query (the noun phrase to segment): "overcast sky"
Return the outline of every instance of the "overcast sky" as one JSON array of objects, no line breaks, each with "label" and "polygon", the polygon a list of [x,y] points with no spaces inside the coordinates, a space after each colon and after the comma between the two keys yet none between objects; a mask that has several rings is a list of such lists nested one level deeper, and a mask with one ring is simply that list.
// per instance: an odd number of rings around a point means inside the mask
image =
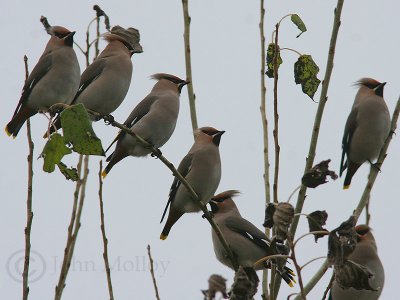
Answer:
[{"label": "overcast sky", "polygon": [[[262,128],[260,117],[260,70],[259,1],[218,1],[205,0],[190,2],[193,82],[197,100],[199,126],[213,126],[226,132],[221,141],[222,177],[218,192],[237,188],[243,194],[235,200],[243,216],[262,228],[264,209]],[[159,241],[159,235],[163,226],[159,222],[173,178],[170,171],[154,158],[141,159],[127,158],[112,169],[104,184],[104,206],[115,299],[155,299],[148,264],[146,245],[151,244],[161,299],[202,299],[199,289],[206,289],[208,276],[216,272],[228,279],[228,286],[232,284],[233,272],[218,262],[214,255],[209,224],[198,214],[186,215],[175,225],[167,241]],[[3,39],[0,50],[2,93],[0,123],[3,127],[10,120],[19,99],[24,80],[23,55],[28,55],[30,70],[35,65],[49,38],[39,21],[41,15],[46,16],[52,25],[61,25],[76,31],[75,40],[83,46],[88,22],[94,17],[93,4],[99,4],[109,16],[112,25],[131,26],[140,30],[143,53],[134,55],[132,84],[124,102],[113,116],[122,123],[135,105],[148,94],[154,83],[148,76],[162,71],[185,78],[182,1],[63,1],[1,1]],[[344,4],[333,72],[315,160],[332,159],[331,168],[339,172],[343,128],[357,90],[352,83],[363,77],[372,77],[380,81],[387,81],[384,94],[391,114],[399,95],[398,52],[400,41],[397,21],[400,4],[394,0],[381,1],[353,0]],[[58,279],[72,206],[74,183],[68,181],[57,171],[49,175],[42,171],[43,159],[34,159],[32,248],[30,299],[52,299]],[[27,162],[28,149],[25,127],[15,140],[0,134],[2,175],[0,186],[3,205],[0,214],[0,233],[3,241],[0,251],[0,293],[4,299],[18,299],[22,293],[21,275],[26,217]],[[280,69],[279,98],[281,157],[279,199],[285,201],[299,183],[303,172],[317,104],[311,101],[293,81],[293,63],[298,59],[293,52],[282,52],[284,63]],[[108,294],[103,264],[98,197],[98,181],[99,157],[91,157],[89,178],[81,227],[63,299],[108,299]],[[371,196],[371,223],[386,273],[386,282],[381,299],[394,299],[398,293],[398,257],[394,250],[400,246],[391,232],[398,225],[399,195],[398,175],[400,142],[396,135],[390,146],[388,156],[378,177]],[[296,40],[298,29],[288,20],[281,25],[279,46],[293,48],[302,53],[311,54],[320,68],[319,79],[323,78],[336,1],[281,1],[266,1],[265,33],[268,43],[275,23],[287,13],[299,13],[309,30]],[[304,212],[326,209],[329,215],[327,229],[333,229],[349,217],[359,200],[366,183],[369,167],[366,163],[354,177],[350,190],[342,191],[343,178],[308,191]],[[175,133],[162,149],[164,156],[177,165],[193,143],[186,87],[181,98],[181,109]],[[297,254],[301,263],[327,253],[327,239],[321,239],[317,245],[311,236],[298,244]],[[45,142],[41,137],[47,127],[47,118],[37,115],[32,120],[35,158],[39,156]],[[116,133],[116,129],[99,122],[93,127],[106,148]],[[310,299],[320,299],[330,277],[330,270],[310,295]],[[267,79],[268,117],[272,125],[272,80]],[[306,283],[323,261],[318,261],[305,268],[303,278]],[[278,299],[286,299],[287,294],[298,291],[284,286]],[[79,156],[72,154],[64,162],[74,166]],[[306,221],[301,219],[298,234],[308,231]],[[76,50],[83,71],[85,67],[83,55]],[[270,124],[270,152],[273,152],[272,129]],[[315,98],[319,98],[320,88]]]}]

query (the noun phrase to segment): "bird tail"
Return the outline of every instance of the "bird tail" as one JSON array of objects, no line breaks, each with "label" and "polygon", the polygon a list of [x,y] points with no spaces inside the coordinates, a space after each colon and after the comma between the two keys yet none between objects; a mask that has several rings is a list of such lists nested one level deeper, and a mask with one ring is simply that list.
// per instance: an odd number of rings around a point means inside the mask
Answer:
[{"label": "bird tail", "polygon": [[362,164],[359,164],[349,161],[348,168],[344,182],[343,188],[344,190],[349,189],[351,182],[352,178],[358,169],[361,165]]},{"label": "bird tail", "polygon": [[181,211],[176,210],[171,204],[169,213],[168,218],[160,236],[160,239],[163,240],[167,239],[167,238],[172,227],[180,218],[183,214]]},{"label": "bird tail", "polygon": [[30,109],[26,106],[21,106],[20,110],[15,114],[14,115],[11,121],[6,125],[5,130],[8,136],[12,136],[14,139],[18,134],[18,133],[23,125],[27,119],[36,114],[36,112]]},{"label": "bird tail", "polygon": [[293,287],[296,282],[294,278],[295,274],[291,269],[285,266],[284,265],[283,270],[277,270],[279,274],[286,283],[291,287]]}]

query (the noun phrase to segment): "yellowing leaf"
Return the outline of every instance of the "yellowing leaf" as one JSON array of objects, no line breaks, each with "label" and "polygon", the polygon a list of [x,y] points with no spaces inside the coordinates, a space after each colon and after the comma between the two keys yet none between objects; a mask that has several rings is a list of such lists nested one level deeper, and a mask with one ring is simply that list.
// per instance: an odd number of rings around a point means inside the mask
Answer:
[{"label": "yellowing leaf", "polygon": [[78,104],[70,107],[64,110],[61,114],[61,122],[66,143],[71,143],[73,147],[72,149],[77,152],[81,154],[90,155],[100,155],[104,156],[104,151],[102,147],[101,141],[96,135],[92,127],[88,114],[86,110],[82,104]]},{"label": "yellowing leaf", "polygon": [[301,55],[298,60],[294,65],[294,72],[295,80],[296,84],[301,84],[303,93],[307,94],[312,100],[316,92],[321,81],[316,77],[319,71],[319,67],[315,63],[310,55]]},{"label": "yellowing leaf", "polygon": [[61,162],[60,161],[57,165],[60,171],[65,177],[68,180],[77,181],[79,178],[79,176],[76,168],[69,168],[64,164]]},{"label": "yellowing leaf", "polygon": [[44,171],[50,173],[55,170],[55,165],[59,163],[65,154],[66,155],[72,153],[72,152],[65,144],[63,136],[57,133],[51,135],[44,148],[41,155],[44,159],[44,163],[43,168]]},{"label": "yellowing leaf", "polygon": [[304,23],[300,17],[296,14],[292,14],[294,15],[291,15],[291,20],[298,28],[301,32],[298,36],[297,34],[297,38],[300,37],[301,34],[307,31],[307,29]]}]

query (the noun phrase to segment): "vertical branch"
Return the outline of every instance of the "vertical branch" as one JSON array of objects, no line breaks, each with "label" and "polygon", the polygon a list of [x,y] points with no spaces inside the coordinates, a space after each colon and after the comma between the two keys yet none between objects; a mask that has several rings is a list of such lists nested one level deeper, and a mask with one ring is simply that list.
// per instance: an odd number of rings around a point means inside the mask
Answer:
[{"label": "vertical branch", "polygon": [[273,199],[274,203],[278,203],[278,187],[279,165],[280,154],[279,137],[279,125],[278,102],[278,59],[279,55],[278,54],[279,48],[278,43],[279,29],[280,23],[277,22],[275,32],[275,46],[273,62],[274,68],[274,129],[273,131],[275,150],[274,177],[273,190]]},{"label": "vertical branch", "polygon": [[[81,224],[80,220],[82,212],[85,197],[86,185],[89,172],[89,155],[84,156],[79,154],[79,159],[77,167],[77,171],[79,175],[79,179],[76,184],[74,195],[73,207],[70,222],[68,229],[67,241],[64,253],[63,261],[58,282],[55,289],[55,300],[60,300],[62,296],[73,255],[75,245]],[[89,39],[90,35],[89,33],[91,24],[100,17],[96,17],[91,20],[87,28],[86,35],[86,51],[84,51],[79,47],[85,56],[86,66],[90,65],[89,59],[90,43]],[[83,177],[81,177],[82,169],[82,160],[83,162]],[[95,43],[96,47],[96,51],[98,51],[98,44]],[[99,38],[99,30],[98,34],[97,38]]]},{"label": "vertical branch", "polygon": [[97,55],[98,57],[100,51],[99,50],[99,42],[100,38],[99,40],[100,34],[100,18],[98,15],[96,18],[96,35],[97,37],[95,41],[95,58],[97,58]]},{"label": "vertical branch", "polygon": [[158,291],[157,283],[155,277],[153,265],[153,258],[152,260],[150,245],[147,246],[148,253],[150,264],[150,271],[152,278],[153,284],[155,289],[156,297],[157,300],[161,300],[160,299]]},{"label": "vertical branch", "polygon": [[[278,203],[278,189],[279,167],[280,156],[279,135],[279,125],[278,102],[278,66],[279,48],[278,44],[279,30],[280,22],[278,22],[275,27],[275,34],[274,47],[275,45],[273,61],[274,71],[273,76],[274,74],[274,127],[273,132],[275,152],[274,171],[273,194],[273,199],[274,203]],[[276,275],[276,266],[273,266],[271,270],[271,282],[273,283],[271,287],[271,299],[275,300],[277,295],[276,286],[275,282],[279,280]]]},{"label": "vertical branch", "polygon": [[100,212],[101,222],[101,228],[103,243],[103,257],[105,265],[106,271],[108,288],[109,292],[110,300],[114,300],[112,283],[111,278],[111,274],[109,265],[108,252],[108,240],[106,236],[105,227],[104,217],[103,202],[103,197],[102,193],[103,189],[103,183],[101,174],[103,169],[102,164],[102,160],[100,160],[99,179],[99,193],[98,191],[99,197]]},{"label": "vertical branch", "polygon": [[[334,64],[335,49],[339,30],[341,23],[340,19],[344,0],[338,0],[337,5],[334,11],[334,19],[330,42],[327,60],[325,75],[322,84],[321,92],[318,107],[316,114],[312,131],[312,135],[310,143],[309,150],[304,171],[305,174],[310,168],[311,170],[314,161],[320,127],[325,106],[328,99],[327,94],[330,80]],[[295,210],[295,216],[290,228],[290,237],[294,238],[297,228],[300,215],[305,201],[307,186],[302,185],[299,192]],[[276,292],[275,296],[278,293],[281,281],[277,280],[276,284],[273,285]],[[321,276],[325,273],[326,269],[323,271]]]},{"label": "vertical branch", "polygon": [[182,0],[184,20],[184,40],[185,52],[186,74],[186,80],[191,82],[187,85],[190,108],[190,112],[193,131],[197,129],[198,127],[196,110],[195,101],[195,96],[193,88],[192,73],[191,60],[190,37],[190,28],[191,18],[189,15],[188,0]]},{"label": "vertical branch", "polygon": [[366,205],[365,206],[366,221],[365,224],[369,226],[370,221],[371,217],[369,209],[370,199],[370,197],[367,201]]},{"label": "vertical branch", "polygon": [[[32,196],[33,174],[33,156],[34,144],[32,140],[31,131],[30,118],[27,121],[27,136],[29,151],[27,159],[28,161],[28,172],[27,205],[26,203],[27,211],[27,223],[25,229],[25,254],[23,274],[23,300],[28,300],[29,288],[28,281],[30,258],[30,252],[31,248],[30,237],[33,217],[32,204]],[[29,77],[28,65],[28,59],[26,55],[24,56],[25,72],[25,80]]]},{"label": "vertical branch", "polygon": [[[334,64],[333,64],[335,53],[336,43],[341,22],[340,18],[344,1],[345,0],[338,0],[337,5],[334,12],[334,20],[329,49],[325,74],[324,79],[322,83],[321,93],[319,103],[314,122],[310,144],[304,174],[312,167],[314,161],[317,144],[321,122],[325,106],[328,99],[327,94],[330,80]],[[304,203],[307,187],[303,185],[302,186],[299,192],[296,206],[295,210],[295,217],[290,229],[290,233],[292,237],[294,237],[297,227],[299,220],[299,215],[296,215],[297,213],[301,213]]]},{"label": "vertical branch", "polygon": [[77,181],[75,190],[74,194],[73,207],[69,224],[67,238],[67,242],[64,251],[64,255],[62,264],[58,283],[55,289],[55,299],[61,299],[62,292],[64,287],[67,274],[67,265],[69,253],[71,247],[73,236],[73,229],[75,221],[80,188],[82,183],[81,176],[82,165],[83,155],[79,155],[79,160],[77,166],[77,172],[79,176],[79,180]]},{"label": "vertical branch", "polygon": [[[261,93],[261,101],[260,110],[263,129],[263,135],[264,171],[264,175],[265,203],[266,207],[270,202],[270,193],[269,170],[268,131],[268,123],[266,115],[266,94],[265,75],[265,71],[266,59],[264,26],[264,19],[265,15],[264,0],[260,0],[260,20],[259,27],[260,31],[261,49],[261,69],[260,73]],[[263,277],[262,284],[263,296],[265,300],[269,300],[268,281],[268,270],[263,270]],[[265,228],[265,233],[269,238],[270,232],[269,228]]]}]

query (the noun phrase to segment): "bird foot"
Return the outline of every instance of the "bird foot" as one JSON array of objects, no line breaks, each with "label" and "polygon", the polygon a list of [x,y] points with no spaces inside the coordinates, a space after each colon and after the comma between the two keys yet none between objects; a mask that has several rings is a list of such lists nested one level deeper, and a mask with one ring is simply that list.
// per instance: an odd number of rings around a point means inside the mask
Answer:
[{"label": "bird foot", "polygon": [[[209,213],[212,219],[214,217],[214,213],[211,211],[209,211]],[[205,214],[203,214],[202,217],[204,219],[206,219],[207,218]]]},{"label": "bird foot", "polygon": [[151,157],[160,158],[162,155],[161,149],[160,151],[157,147],[155,150],[156,151],[151,153]]},{"label": "bird foot", "polygon": [[373,163],[369,160],[368,160],[371,166],[380,172],[381,172],[380,165],[381,167],[381,163]]},{"label": "bird foot", "polygon": [[114,117],[110,114],[102,116],[103,119],[106,125],[111,125],[114,121]]}]

